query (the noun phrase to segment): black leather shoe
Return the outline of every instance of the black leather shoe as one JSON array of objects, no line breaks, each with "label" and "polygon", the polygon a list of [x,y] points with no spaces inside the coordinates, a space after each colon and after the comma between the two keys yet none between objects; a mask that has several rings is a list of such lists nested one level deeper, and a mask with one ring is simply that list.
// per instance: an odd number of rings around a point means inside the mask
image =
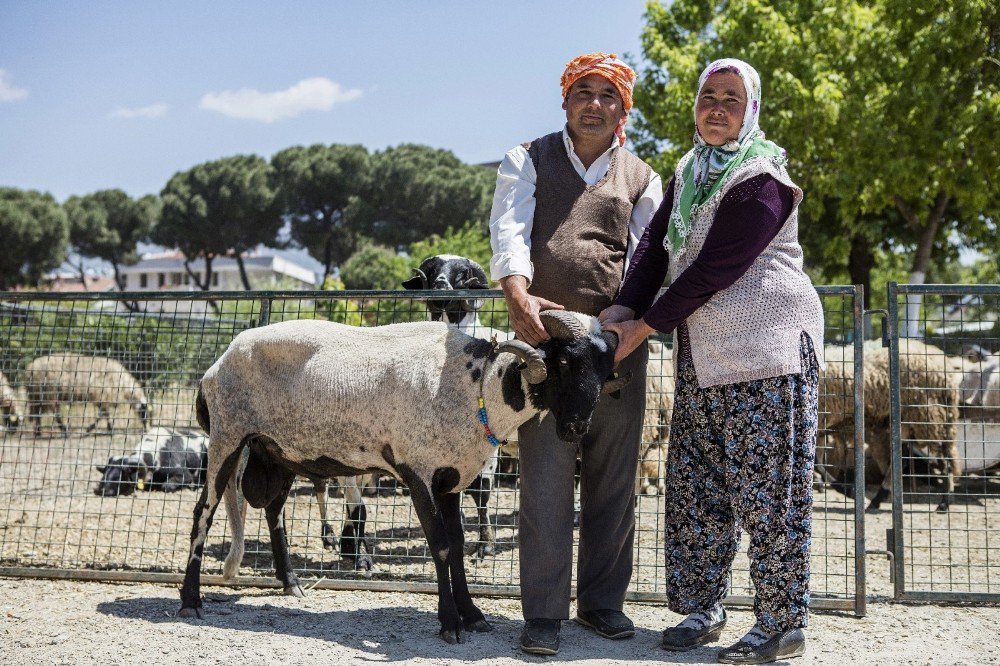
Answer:
[{"label": "black leather shoe", "polygon": [[727,621],[727,616],[724,610],[723,615],[718,622],[699,628],[694,628],[677,626],[668,628],[663,631],[662,642],[662,647],[667,650],[680,652],[687,651],[718,639]]},{"label": "black leather shoe", "polygon": [[621,610],[603,609],[587,611],[578,611],[574,621],[579,624],[591,629],[600,636],[611,639],[619,639],[633,637],[635,633],[635,628],[633,623]]},{"label": "black leather shoe", "polygon": [[796,628],[777,634],[763,644],[755,647],[741,641],[719,652],[717,658],[718,662],[733,664],[764,664],[773,662],[779,659],[786,659],[803,655],[805,648],[805,638],[803,630]]},{"label": "black leather shoe", "polygon": [[560,620],[537,618],[526,620],[520,639],[522,651],[532,654],[547,655],[556,655],[559,649],[559,640]]}]

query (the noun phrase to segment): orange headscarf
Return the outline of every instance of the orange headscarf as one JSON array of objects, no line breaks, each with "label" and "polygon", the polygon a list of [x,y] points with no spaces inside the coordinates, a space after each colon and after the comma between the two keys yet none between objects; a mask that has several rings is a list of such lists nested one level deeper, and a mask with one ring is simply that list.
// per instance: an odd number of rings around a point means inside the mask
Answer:
[{"label": "orange headscarf", "polygon": [[620,145],[624,145],[625,141],[624,127],[627,120],[628,114],[632,107],[632,92],[637,75],[633,69],[613,53],[594,52],[576,57],[567,64],[561,79],[562,94],[565,100],[571,86],[579,79],[590,74],[597,74],[609,80],[618,91],[622,99],[625,114],[615,130]]}]

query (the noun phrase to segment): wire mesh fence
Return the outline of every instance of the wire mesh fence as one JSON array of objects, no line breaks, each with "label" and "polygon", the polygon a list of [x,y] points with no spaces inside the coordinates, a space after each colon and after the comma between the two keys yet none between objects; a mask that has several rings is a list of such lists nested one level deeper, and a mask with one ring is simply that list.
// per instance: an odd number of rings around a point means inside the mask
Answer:
[{"label": "wire mesh fence", "polygon": [[[889,283],[889,323],[897,327],[890,358],[891,407],[890,424],[883,429],[886,442],[872,437],[873,451],[886,460],[891,449],[896,596],[903,598],[953,600],[1000,600],[1000,462],[1000,285],[900,285]],[[873,372],[874,364],[868,363],[865,372]]]},{"label": "wire mesh fence", "polygon": [[[267,323],[306,318],[369,326],[427,319],[426,298],[442,292],[389,292],[281,292],[255,293],[86,295],[60,299],[44,294],[0,294],[0,368],[7,382],[2,406],[12,414],[0,445],[0,495],[7,500],[0,510],[0,574],[179,580],[186,564],[204,440],[193,411],[198,380],[240,331]],[[307,479],[298,479],[285,506],[285,523],[293,565],[301,577],[337,587],[433,590],[434,567],[406,489],[387,476],[332,479],[322,493]],[[813,527],[812,593],[814,606],[864,610],[864,540],[862,507],[852,489],[864,462],[855,443],[860,364],[855,363],[854,345],[860,338],[859,295],[854,287],[820,287],[827,323],[826,340],[835,350],[828,366],[837,369],[821,387],[821,417],[816,468],[823,478],[817,485]],[[663,599],[666,578],[662,554],[665,469],[673,391],[672,345],[669,336],[651,340],[641,464],[637,471],[635,563],[630,599]],[[517,595],[519,478],[515,439],[502,446],[484,507],[485,493],[463,492],[470,583],[478,593]],[[269,584],[273,574],[268,529],[262,513],[250,509],[239,583]],[[342,557],[339,537],[358,486],[366,508],[365,536],[374,566],[368,571],[364,559]],[[506,310],[499,291],[474,293],[484,299],[477,324],[483,337],[509,334]],[[229,542],[223,506],[219,508],[206,550],[203,573],[220,575]],[[731,601],[747,603],[752,593],[746,557],[737,557],[730,591]],[[448,298],[470,297],[470,292],[450,292]]]}]

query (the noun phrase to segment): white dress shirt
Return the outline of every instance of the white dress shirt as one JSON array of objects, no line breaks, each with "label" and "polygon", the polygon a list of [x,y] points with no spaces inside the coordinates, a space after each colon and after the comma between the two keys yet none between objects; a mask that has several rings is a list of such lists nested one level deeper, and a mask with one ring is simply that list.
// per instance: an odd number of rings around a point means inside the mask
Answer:
[{"label": "white dress shirt", "polygon": [[[533,275],[533,266],[530,259],[531,236],[535,206],[536,171],[525,146],[519,145],[507,153],[499,166],[489,228],[493,253],[490,263],[491,277],[495,282],[510,275],[522,275],[531,283]],[[661,177],[653,171],[647,187],[633,208],[629,223],[629,236],[625,267],[626,272],[633,253],[645,229],[663,199]],[[594,185],[607,174],[614,151],[620,149],[617,136],[612,137],[611,146],[586,169],[575,152],[571,138],[564,126],[562,134],[567,154],[576,171],[588,185]]]}]

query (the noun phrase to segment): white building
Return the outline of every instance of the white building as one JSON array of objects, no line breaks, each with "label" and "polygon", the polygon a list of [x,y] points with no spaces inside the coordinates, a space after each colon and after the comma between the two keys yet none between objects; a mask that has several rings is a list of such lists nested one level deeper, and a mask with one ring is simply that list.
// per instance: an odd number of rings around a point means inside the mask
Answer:
[{"label": "white building", "polygon": [[[183,255],[176,251],[155,254],[146,254],[137,264],[120,267],[120,272],[125,281],[124,291],[198,291],[198,287],[185,268]],[[265,290],[278,288],[315,289],[317,276],[313,271],[283,257],[262,252],[245,255],[243,261],[251,288],[257,290]],[[210,290],[215,291],[240,291],[244,289],[236,259],[229,257],[218,257],[213,260]],[[188,264],[200,280],[204,280],[205,264],[203,259],[197,259]]]}]

